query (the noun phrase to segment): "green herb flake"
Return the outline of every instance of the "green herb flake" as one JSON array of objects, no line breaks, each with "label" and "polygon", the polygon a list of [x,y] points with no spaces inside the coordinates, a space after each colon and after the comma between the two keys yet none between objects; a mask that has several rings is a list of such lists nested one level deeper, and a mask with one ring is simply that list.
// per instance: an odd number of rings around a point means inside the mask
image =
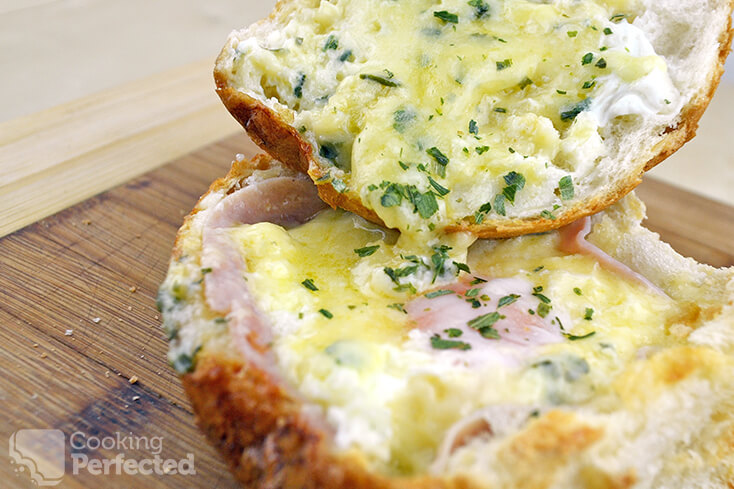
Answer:
[{"label": "green herb flake", "polygon": [[607,63],[605,59],[604,58],[600,58],[595,65],[598,68],[603,69],[607,68]]},{"label": "green herb flake", "polygon": [[505,199],[505,195],[503,194],[498,194],[495,196],[494,203],[494,208],[496,213],[503,216],[506,216]]},{"label": "green herb flake", "polygon": [[332,319],[334,317],[332,313],[326,309],[321,308],[318,312],[328,319]]},{"label": "green herb flake", "polygon": [[450,161],[448,157],[444,154],[436,147],[432,147],[425,151],[430,156],[440,165],[443,167],[446,167]]},{"label": "green herb flake", "polygon": [[303,89],[306,79],[306,75],[302,72],[297,79],[293,92],[295,97],[300,99],[303,95]]},{"label": "green herb flake", "polygon": [[507,109],[505,108],[500,107],[496,107],[495,109],[494,107],[494,112],[501,113],[507,113]]},{"label": "green herb flake", "polygon": [[450,337],[448,338],[455,338],[459,337],[463,335],[463,331],[459,329],[455,328],[450,328],[443,331]]},{"label": "green herb flake", "polygon": [[473,288],[467,290],[464,295],[467,297],[472,297],[470,298],[476,297],[479,293],[481,289],[477,288]]},{"label": "green herb flake", "polygon": [[561,112],[561,120],[566,122],[574,120],[580,113],[586,110],[590,107],[592,99],[590,98],[586,98],[573,106],[573,107],[566,111]]},{"label": "green herb flake", "polygon": [[521,174],[514,171],[510,171],[512,172],[507,173],[503,178],[505,182],[508,186],[515,186],[519,190],[523,189],[525,185],[526,181],[525,177]]},{"label": "green herb flake", "polygon": [[574,198],[575,194],[574,183],[573,185],[572,176],[568,175],[561,178],[559,182],[559,186],[560,196],[562,200],[569,200]]},{"label": "green herb flake", "polygon": [[353,52],[350,50],[346,50],[340,55],[339,60],[341,62],[345,62],[353,58]]},{"label": "green herb flake", "polygon": [[433,11],[433,16],[447,23],[457,24],[459,19],[457,14],[454,14],[447,11]]},{"label": "green herb flake", "polygon": [[567,33],[568,37],[573,38],[577,37],[578,31],[567,31]]},{"label": "green herb flake", "polygon": [[474,120],[470,120],[469,125],[469,133],[471,134],[478,135],[478,125],[476,121]]},{"label": "green herb flake", "polygon": [[488,151],[491,148],[488,146],[479,146],[481,147],[476,147],[475,150],[478,155],[481,155]]},{"label": "green herb flake", "polygon": [[591,320],[592,320],[594,312],[594,309],[592,308],[587,308],[585,309],[584,320],[590,321]]},{"label": "green herb flake", "polygon": [[592,62],[594,57],[593,53],[589,52],[582,57],[582,62],[581,60],[582,65],[586,65],[591,63]]},{"label": "green herb flake", "polygon": [[474,277],[474,281],[473,279],[472,282],[470,282],[471,285],[475,285],[488,282],[487,281],[487,280],[477,277]]},{"label": "green herb flake", "polygon": [[561,95],[566,95],[567,93],[567,91],[559,90],[557,88],[556,92]]},{"label": "green herb flake", "polygon": [[346,184],[343,180],[336,178],[332,178],[331,183],[332,187],[339,193],[345,193],[348,189],[347,185]]},{"label": "green herb flake", "polygon": [[468,5],[474,7],[474,14],[477,19],[481,19],[489,14],[490,6],[483,0],[469,0]]},{"label": "green herb flake", "polygon": [[555,220],[557,218],[552,212],[547,210],[543,210],[540,214],[541,217],[545,219],[551,220]]},{"label": "green herb flake", "polygon": [[317,291],[319,290],[317,286],[315,285],[313,280],[309,278],[308,278],[301,282],[301,283],[304,287],[312,291]]},{"label": "green herb flake", "polygon": [[319,148],[319,155],[335,164],[337,159],[339,155],[339,152],[335,145],[331,143],[322,143]]},{"label": "green herb flake", "polygon": [[429,218],[438,211],[438,204],[435,195],[431,192],[421,193],[417,191],[411,194],[411,200],[415,206],[415,210],[424,220]]},{"label": "green herb flake", "polygon": [[546,303],[542,302],[538,305],[537,309],[537,313],[540,317],[545,318],[548,314],[550,312],[551,306]]},{"label": "green herb flake", "polygon": [[542,303],[549,304],[550,304],[551,300],[546,296],[539,291],[533,290],[535,291],[531,294],[534,296],[539,299]]},{"label": "green herb flake", "polygon": [[387,87],[393,88],[402,86],[400,82],[380,75],[368,74],[360,74],[359,78],[363,80],[367,80],[375,82]]},{"label": "green herb flake", "polygon": [[380,247],[380,245],[375,245],[373,246],[369,246],[356,249],[354,249],[354,252],[360,257],[367,257],[373,255]]},{"label": "green herb flake", "polygon": [[590,80],[583,83],[582,89],[589,89],[593,88],[596,84],[596,81],[595,81]]},{"label": "green herb flake", "polygon": [[407,314],[407,312],[404,307],[404,304],[400,303],[395,303],[387,306],[389,308],[394,309],[405,314]]},{"label": "green herb flake", "polygon": [[514,294],[510,294],[499,299],[497,308],[499,309],[500,308],[511,304],[517,301],[520,297],[520,295]]},{"label": "green herb flake", "polygon": [[604,27],[603,33],[606,35],[612,35],[613,33],[612,29],[608,27],[606,27],[605,29]]},{"label": "green herb flake", "polygon": [[544,266],[542,265],[537,267],[532,271],[535,272],[536,272],[536,273],[544,269]]},{"label": "green herb flake", "polygon": [[501,71],[508,68],[512,66],[512,59],[504,59],[506,60],[496,62],[496,67],[497,71]]},{"label": "green herb flake", "polygon": [[471,349],[471,345],[467,343],[459,341],[442,339],[439,335],[433,335],[430,340],[432,348],[440,350],[458,349],[463,351]]},{"label": "green herb flake", "polygon": [[393,117],[393,127],[396,131],[403,134],[410,124],[414,122],[417,116],[415,112],[405,109],[399,109],[394,112]]},{"label": "green herb flake", "polygon": [[442,197],[446,195],[450,192],[450,190],[444,187],[434,180],[432,177],[428,176],[428,179],[430,184],[436,191],[438,195]]},{"label": "green herb flake", "polygon": [[202,275],[205,275],[212,272],[214,270],[210,267],[205,267],[207,268],[202,268],[201,271]]},{"label": "green herb flake", "polygon": [[583,295],[582,290],[580,288],[576,287],[572,289],[574,290],[573,291],[576,295],[581,296]]},{"label": "green herb flake", "polygon": [[338,40],[337,40],[336,36],[332,35],[330,35],[327,39],[323,48],[324,53],[325,52],[329,50],[337,50],[339,46]]},{"label": "green herb flake", "polygon": [[476,224],[481,224],[486,216],[492,210],[492,206],[489,202],[482,205],[474,215],[474,219]]},{"label": "green herb flake", "polygon": [[505,318],[500,313],[496,312],[485,314],[468,321],[467,325],[473,329],[479,330],[483,328],[491,327],[498,321]]},{"label": "green herb flake", "polygon": [[626,17],[626,15],[621,13],[620,14],[616,14],[610,17],[610,21],[615,22],[613,23],[618,23]]},{"label": "green herb flake", "polygon": [[584,335],[578,336],[564,333],[564,336],[571,341],[574,341],[586,339],[591,337],[595,335],[597,331],[593,331]]},{"label": "green herb flake", "polygon": [[528,86],[533,84],[534,82],[528,77],[524,77],[519,84],[519,88],[522,90],[524,89]]},{"label": "green herb flake", "polygon": [[430,292],[426,293],[425,296],[426,298],[431,299],[439,297],[446,295],[449,295],[454,293],[454,291],[446,289],[440,289]]}]

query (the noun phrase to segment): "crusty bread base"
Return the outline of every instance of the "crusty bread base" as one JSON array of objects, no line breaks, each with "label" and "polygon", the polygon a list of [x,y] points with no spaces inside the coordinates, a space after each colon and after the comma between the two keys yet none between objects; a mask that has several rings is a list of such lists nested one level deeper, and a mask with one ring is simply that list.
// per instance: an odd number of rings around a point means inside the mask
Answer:
[{"label": "crusty bread base", "polygon": [[[478,226],[470,217],[445,228],[449,232],[469,232],[481,238],[505,238],[557,229],[576,220],[599,212],[622,198],[641,183],[643,174],[671,155],[695,136],[699,121],[710,102],[724,72],[724,64],[730,50],[733,36],[730,17],[727,28],[720,39],[720,48],[718,62],[712,72],[708,88],[684,110],[677,126],[669,129],[653,151],[656,156],[620,178],[612,188],[605,193],[580,202],[558,214],[555,219],[536,218],[518,219],[486,219]],[[328,175],[314,158],[311,145],[282,117],[259,101],[229,85],[227,75],[215,68],[214,75],[217,93],[231,114],[246,130],[255,143],[270,155],[296,170],[308,173],[314,182]],[[374,211],[364,206],[358,195],[350,191],[339,193],[329,184],[318,185],[319,196],[328,204],[357,214],[373,222],[385,226],[383,222]],[[277,7],[269,18],[275,18]],[[218,58],[216,66],[221,65]],[[220,58],[226,55],[222,51]]]},{"label": "crusty bread base", "polygon": [[[329,436],[318,428],[303,414],[301,401],[294,399],[265,373],[242,359],[224,358],[220,356],[200,356],[194,372],[183,376],[183,385],[195,411],[198,425],[227,461],[236,479],[248,488],[311,489],[477,489],[477,485],[464,478],[443,479],[431,477],[409,478],[389,478],[370,472],[356,455],[335,455],[329,448]],[[517,469],[518,489],[548,487],[548,478],[543,474],[551,474],[561,466],[563,461],[581,452],[598,440],[601,434],[597,429],[577,424],[563,412],[552,412],[524,439],[519,439],[513,452]],[[600,471],[588,475],[595,489],[624,489],[632,487],[637,480],[633,473],[612,476]],[[548,469],[538,471],[538,464]]]}]

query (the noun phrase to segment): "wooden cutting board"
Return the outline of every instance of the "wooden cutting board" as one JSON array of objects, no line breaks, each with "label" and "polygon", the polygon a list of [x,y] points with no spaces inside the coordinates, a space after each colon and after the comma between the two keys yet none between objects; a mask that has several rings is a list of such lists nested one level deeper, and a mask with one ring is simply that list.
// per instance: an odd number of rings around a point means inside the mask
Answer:
[{"label": "wooden cutting board", "polygon": [[[32,488],[28,475],[9,463],[6,440],[18,429],[60,429],[68,439],[75,431],[98,437],[113,436],[162,437],[161,458],[179,460],[194,452],[196,475],[128,475],[94,476],[86,472],[69,476],[72,466],[67,452],[67,474],[58,488],[79,488],[102,484],[107,488],[236,487],[226,468],[195,427],[192,412],[177,378],[165,362],[166,346],[161,334],[155,300],[158,285],[163,279],[177,227],[212,180],[225,174],[235,153],[254,154],[255,148],[243,134],[217,142],[129,182],[0,239],[0,342],[0,397],[3,407],[3,421],[0,425],[0,475],[6,488]],[[637,192],[648,203],[649,225],[682,252],[716,266],[734,266],[734,209],[674,188],[650,178]],[[143,447],[122,450],[90,449],[85,452],[90,458],[112,458],[121,450],[128,459],[152,458],[151,450]]]}]

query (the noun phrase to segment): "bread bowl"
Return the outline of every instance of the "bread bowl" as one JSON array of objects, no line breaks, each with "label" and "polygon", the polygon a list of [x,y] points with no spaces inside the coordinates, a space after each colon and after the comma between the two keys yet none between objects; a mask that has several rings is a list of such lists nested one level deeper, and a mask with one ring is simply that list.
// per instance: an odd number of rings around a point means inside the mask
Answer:
[{"label": "bread bowl", "polygon": [[482,237],[506,237],[554,229],[601,210],[637,186],[643,173],[673,153],[695,134],[696,127],[718,84],[731,43],[730,15],[733,4],[730,0],[684,1],[622,0],[569,1],[489,0],[426,2],[281,0],[270,17],[230,35],[214,68],[218,92],[225,105],[260,147],[277,159],[312,176],[324,201],[405,233],[429,233],[433,230],[468,231]]},{"label": "bread bowl", "polygon": [[732,487],[734,472],[734,269],[715,269],[679,255],[640,224],[645,207],[631,194],[601,213],[562,230],[502,240],[478,240],[461,233],[426,245],[342,211],[326,209],[309,179],[264,155],[249,161],[238,159],[227,176],[215,182],[183,223],[159,298],[173,366],[180,372],[200,425],[245,488],[511,488]]}]

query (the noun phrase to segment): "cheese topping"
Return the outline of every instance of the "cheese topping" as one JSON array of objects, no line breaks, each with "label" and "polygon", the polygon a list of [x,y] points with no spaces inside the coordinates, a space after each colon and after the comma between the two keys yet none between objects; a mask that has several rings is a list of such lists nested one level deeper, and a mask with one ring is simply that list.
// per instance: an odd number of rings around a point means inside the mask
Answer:
[{"label": "cheese topping", "polygon": [[335,427],[335,442],[340,449],[359,448],[372,466],[391,474],[413,474],[426,470],[435,460],[442,444],[453,426],[468,415],[494,405],[541,406],[600,402],[618,372],[642,351],[683,341],[667,332],[669,325],[679,321],[680,309],[673,300],[636,281],[602,267],[593,256],[562,252],[560,232],[491,241],[456,235],[449,241],[421,244],[374,225],[357,216],[340,211],[325,210],[310,222],[288,230],[266,222],[233,228],[229,233],[246,263],[244,274],[258,308],[273,325],[272,348],[281,372],[307,399],[323,408],[326,419]]},{"label": "cheese topping", "polygon": [[603,137],[605,128],[619,118],[677,113],[683,102],[668,76],[665,61],[657,55],[641,29],[634,25],[636,1],[445,0],[441,2],[363,1],[318,2],[314,7],[285,8],[283,28],[238,43],[233,70],[244,86],[255,87],[255,95],[281,114],[285,108],[294,110],[292,123],[311,144],[327,175],[319,184],[331,184],[338,192],[352,192],[389,226],[405,233],[429,233],[466,218],[477,224],[488,218],[551,218],[558,209],[574,203],[582,188],[594,186],[594,165],[608,156]]}]

